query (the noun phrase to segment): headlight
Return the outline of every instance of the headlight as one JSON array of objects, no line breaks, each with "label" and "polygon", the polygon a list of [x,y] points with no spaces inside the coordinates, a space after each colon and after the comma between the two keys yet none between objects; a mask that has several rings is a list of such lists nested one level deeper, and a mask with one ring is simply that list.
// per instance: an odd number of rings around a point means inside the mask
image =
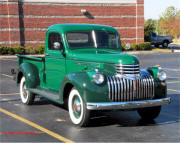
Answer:
[{"label": "headlight", "polygon": [[165,72],[162,70],[160,70],[157,74],[157,78],[161,81],[162,81],[166,80],[167,76]]},{"label": "headlight", "polygon": [[104,75],[103,75],[99,73],[95,73],[93,76],[93,80],[97,85],[98,83],[98,85],[103,83],[104,81]]}]

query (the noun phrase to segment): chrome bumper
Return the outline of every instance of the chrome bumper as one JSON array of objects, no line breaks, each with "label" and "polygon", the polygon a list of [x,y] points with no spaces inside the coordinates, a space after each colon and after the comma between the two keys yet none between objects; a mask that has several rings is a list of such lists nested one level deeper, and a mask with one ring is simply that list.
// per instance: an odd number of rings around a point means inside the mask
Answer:
[{"label": "chrome bumper", "polygon": [[168,104],[172,101],[171,100],[170,98],[164,98],[160,99],[156,99],[150,100],[138,101],[122,102],[104,102],[100,103],[102,102],[94,103],[87,103],[87,109],[92,110],[105,110],[122,109],[132,109],[143,108],[148,107],[159,106]]}]

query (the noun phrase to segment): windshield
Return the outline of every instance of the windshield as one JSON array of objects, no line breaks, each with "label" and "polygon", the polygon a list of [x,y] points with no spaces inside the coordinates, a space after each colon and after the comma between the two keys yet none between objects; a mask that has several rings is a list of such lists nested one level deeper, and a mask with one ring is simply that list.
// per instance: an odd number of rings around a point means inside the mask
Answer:
[{"label": "windshield", "polygon": [[118,41],[118,37],[116,33],[105,31],[99,31],[93,30],[91,31],[85,31],[71,32],[67,33],[67,41],[70,49],[85,48],[104,48],[115,49],[119,48]]}]

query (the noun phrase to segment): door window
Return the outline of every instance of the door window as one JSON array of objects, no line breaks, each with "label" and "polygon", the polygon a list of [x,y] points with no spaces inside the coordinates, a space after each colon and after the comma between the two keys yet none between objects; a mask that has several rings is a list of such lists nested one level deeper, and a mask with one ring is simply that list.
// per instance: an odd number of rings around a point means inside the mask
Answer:
[{"label": "door window", "polygon": [[153,32],[152,35],[154,37],[158,36],[157,35],[157,34]]},{"label": "door window", "polygon": [[[48,46],[49,50],[62,50],[63,49],[62,40],[59,34],[57,33],[50,33],[49,35],[48,42]],[[59,49],[57,49],[57,43],[61,44],[59,45]]]}]

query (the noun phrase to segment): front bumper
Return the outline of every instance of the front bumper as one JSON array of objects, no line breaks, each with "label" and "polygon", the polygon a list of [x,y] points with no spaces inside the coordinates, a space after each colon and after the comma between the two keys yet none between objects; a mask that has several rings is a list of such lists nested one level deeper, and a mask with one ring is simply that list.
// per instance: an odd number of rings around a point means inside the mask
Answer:
[{"label": "front bumper", "polygon": [[121,102],[104,102],[100,103],[102,102],[96,103],[87,103],[87,109],[92,110],[107,110],[122,109],[122,110],[127,109],[135,109],[140,108],[151,107],[165,105],[170,103],[171,101],[171,99],[169,98],[163,98],[159,99],[147,100],[141,101],[137,101]]}]

